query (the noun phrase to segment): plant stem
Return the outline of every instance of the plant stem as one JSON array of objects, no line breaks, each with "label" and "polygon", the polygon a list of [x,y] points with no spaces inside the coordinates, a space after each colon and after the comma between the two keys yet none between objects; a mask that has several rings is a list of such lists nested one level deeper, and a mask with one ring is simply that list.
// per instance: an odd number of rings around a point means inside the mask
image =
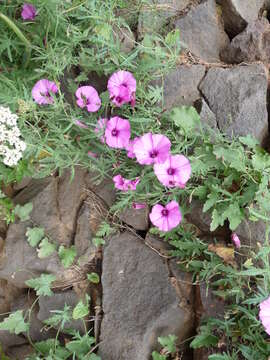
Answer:
[{"label": "plant stem", "polygon": [[28,63],[29,63],[31,54],[31,44],[28,39],[24,36],[20,29],[16,26],[14,22],[7,17],[7,16],[0,12],[0,17],[14,32],[18,37],[24,44],[26,49],[26,56],[25,67],[27,67]]}]

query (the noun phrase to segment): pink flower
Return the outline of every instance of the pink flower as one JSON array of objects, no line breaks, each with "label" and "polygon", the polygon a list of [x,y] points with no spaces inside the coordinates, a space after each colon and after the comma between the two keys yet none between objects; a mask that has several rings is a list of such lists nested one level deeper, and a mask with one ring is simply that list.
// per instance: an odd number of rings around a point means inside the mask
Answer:
[{"label": "pink flower", "polygon": [[127,153],[127,157],[131,158],[135,158],[136,157],[133,151],[133,147],[135,143],[139,138],[138,137],[134,138],[135,139],[129,141],[128,145],[126,147]]},{"label": "pink flower", "polygon": [[21,17],[25,20],[34,20],[35,16],[36,18],[37,13],[36,9],[33,5],[29,3],[25,3],[23,6],[21,14]]},{"label": "pink flower", "polygon": [[146,207],[146,203],[141,203],[133,202],[132,205],[133,209],[137,209],[136,210],[140,209],[144,209]]},{"label": "pink flower", "polygon": [[98,156],[97,154],[91,151],[88,151],[87,155],[90,157],[95,158],[99,157]]},{"label": "pink flower", "polygon": [[130,180],[123,178],[120,174],[113,177],[113,180],[115,184],[115,188],[116,188],[120,190],[125,191],[132,190],[132,191],[136,190],[136,187],[140,180],[141,179],[137,178],[134,180]]},{"label": "pink flower", "polygon": [[94,130],[97,135],[100,135],[100,140],[103,144],[105,141],[104,133],[105,131],[106,125],[108,120],[105,118],[100,118],[98,121],[96,126]]},{"label": "pink flower", "polygon": [[77,89],[75,94],[77,98],[77,105],[81,108],[82,108],[86,107],[88,112],[94,112],[98,111],[101,105],[101,100],[99,97],[98,93],[94,87],[90,86],[82,86]]},{"label": "pink flower", "polygon": [[107,145],[113,148],[117,148],[121,149],[126,147],[129,142],[130,136],[130,125],[129,121],[121,118],[117,116],[111,118],[111,119],[107,121],[105,133],[105,137]]},{"label": "pink flower", "polygon": [[260,306],[259,316],[260,320],[262,323],[264,327],[267,334],[270,335],[270,297],[267,298],[267,299],[260,303],[259,308]]},{"label": "pink flower", "polygon": [[154,171],[159,181],[165,186],[170,187],[179,186],[183,188],[190,177],[191,173],[191,168],[189,160],[185,156],[181,155],[175,155],[173,156],[169,156],[165,162],[161,164],[154,164]]},{"label": "pink flower", "polygon": [[169,155],[171,145],[170,141],[166,136],[159,134],[147,133],[136,140],[133,146],[133,151],[137,159],[140,164],[147,164],[147,165],[155,163],[161,163],[165,162]]},{"label": "pink flower", "polygon": [[35,102],[40,105],[52,104],[54,101],[53,97],[51,96],[52,92],[54,94],[58,92],[58,88],[55,82],[47,80],[48,79],[42,79],[38,81],[37,82],[32,89],[32,96]]},{"label": "pink flower", "polygon": [[233,232],[231,235],[231,239],[234,244],[236,248],[240,248],[241,247],[241,243],[239,238],[237,234]]},{"label": "pink flower", "polygon": [[178,226],[182,219],[182,216],[179,208],[179,204],[175,201],[174,200],[170,202],[165,206],[165,207],[159,204],[158,204],[153,207],[151,212],[149,216],[151,221],[159,230],[167,232],[174,228]]},{"label": "pink flower", "polygon": [[130,72],[121,70],[112,74],[108,81],[108,85],[107,87],[112,101],[116,106],[121,107],[125,103],[129,103],[129,101],[133,107],[135,104],[136,81]]},{"label": "pink flower", "polygon": [[75,125],[79,126],[79,127],[84,129],[88,129],[88,125],[87,125],[79,120],[77,119],[74,120]]}]

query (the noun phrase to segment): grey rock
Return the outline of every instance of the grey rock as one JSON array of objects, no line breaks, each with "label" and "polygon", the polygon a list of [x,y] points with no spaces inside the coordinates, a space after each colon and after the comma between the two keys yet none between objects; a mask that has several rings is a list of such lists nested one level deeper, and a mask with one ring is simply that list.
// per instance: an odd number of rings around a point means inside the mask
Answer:
[{"label": "grey rock", "polygon": [[244,31],[235,37],[233,39],[228,47],[222,51],[221,56],[222,60],[229,63],[235,63],[248,62],[261,61],[267,63],[269,62],[270,54],[270,24],[266,18],[262,18],[262,19],[254,21],[249,24]]},{"label": "grey rock", "polygon": [[257,243],[263,245],[266,239],[266,232],[267,228],[266,224],[262,221],[260,220],[255,222],[247,219],[245,219],[237,228],[234,232],[238,235],[242,245],[245,245],[253,249],[257,247]]},{"label": "grey rock", "polygon": [[[83,255],[87,250],[88,248],[92,246],[94,252],[94,246],[92,243],[93,229],[91,229],[90,218],[91,214],[91,210],[89,205],[84,203],[79,213],[77,222],[76,231],[74,242],[76,249],[78,257],[79,256]],[[98,224],[100,223],[100,219],[99,218]]]},{"label": "grey rock", "polygon": [[226,31],[232,36],[236,35],[243,31],[247,24],[257,19],[260,11],[263,7],[265,0],[221,0],[220,3],[222,7],[222,14],[224,21]]},{"label": "grey rock", "polygon": [[[58,310],[63,310],[65,305],[65,304],[71,308],[71,311],[75,307],[80,300],[76,293],[72,290],[66,290],[68,291],[58,292],[49,297],[45,296],[41,296],[39,299],[39,311],[37,317],[40,321],[44,321],[55,314],[51,311]],[[82,333],[85,331],[84,325],[82,320],[73,320],[66,323],[64,327],[66,329],[70,328],[78,331]]]},{"label": "grey rock", "polygon": [[200,100],[196,101],[195,106],[200,115],[200,118],[202,126],[203,127],[206,129],[210,128],[215,131],[217,132],[218,130],[217,121],[216,116],[209,107],[205,100],[203,99],[198,99]]},{"label": "grey rock", "polygon": [[268,77],[265,67],[261,64],[253,64],[246,66],[239,66],[227,69],[219,68],[211,68],[200,85],[200,89],[210,108],[216,116],[219,130],[230,137],[235,136],[243,136],[250,135],[262,142],[267,135],[268,131],[268,119],[266,98],[267,94]]},{"label": "grey rock", "polygon": [[8,350],[6,353],[10,360],[23,360],[27,359],[30,355],[34,353],[34,350],[32,346],[28,345],[22,345],[20,346],[14,346],[8,349]]},{"label": "grey rock", "polygon": [[120,28],[116,27],[114,30],[114,33],[115,41],[119,42],[120,50],[125,53],[127,53],[131,52],[135,45],[135,37],[133,33],[129,28],[125,27]]},{"label": "grey rock", "polygon": [[128,359],[139,360],[149,360],[152,350],[157,348],[157,337],[173,333],[177,335],[180,342],[186,339],[193,330],[193,312],[188,306],[182,304],[182,295],[178,293],[176,288],[177,280],[170,282],[168,269],[162,258],[131,233],[126,232],[110,238],[104,251],[102,281],[103,289],[103,307],[104,315],[101,326],[101,343],[99,349],[100,356],[107,360],[124,360]]},{"label": "grey rock", "polygon": [[176,28],[180,30],[181,40],[193,54],[206,61],[213,62],[219,61],[219,55],[222,49],[228,45],[229,39],[224,30],[222,22],[218,14],[216,4],[214,0],[208,0],[192,8],[187,14],[176,21]]},{"label": "grey rock", "polygon": [[[0,282],[0,314],[3,314],[7,313],[11,311],[11,305],[14,300],[24,292],[24,290],[16,287],[5,280],[1,279]],[[0,315],[0,319],[2,319],[2,316]]]},{"label": "grey rock", "polygon": [[14,346],[18,346],[23,345],[28,343],[28,340],[22,336],[20,335],[11,334],[9,331],[1,330],[0,331],[0,342],[2,350],[5,352],[7,351],[9,347]]},{"label": "grey rock", "polygon": [[215,318],[222,319],[224,318],[225,310],[225,303],[223,299],[214,295],[212,289],[205,283],[203,282],[198,285],[197,284],[196,293],[196,308],[197,310],[201,309],[200,310],[202,318],[206,318],[211,317]]},{"label": "grey rock", "polygon": [[143,209],[135,209],[132,207],[128,208],[127,208],[122,212],[121,212],[119,216],[120,220],[131,226],[136,230],[141,230],[143,231],[148,229],[149,227],[149,208],[147,207]]},{"label": "grey rock", "polygon": [[203,78],[205,74],[205,67],[201,65],[181,65],[164,77],[164,106],[166,109],[170,109],[175,106],[185,105],[192,106],[196,100],[200,99],[200,93],[198,87]]}]

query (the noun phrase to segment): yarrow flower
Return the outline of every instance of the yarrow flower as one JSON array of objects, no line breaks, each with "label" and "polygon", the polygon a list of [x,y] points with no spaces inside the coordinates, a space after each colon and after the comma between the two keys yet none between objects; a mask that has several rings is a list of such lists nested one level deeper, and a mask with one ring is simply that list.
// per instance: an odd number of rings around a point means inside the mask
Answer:
[{"label": "yarrow flower", "polygon": [[116,106],[121,107],[125,103],[131,103],[132,106],[136,106],[135,105],[136,79],[134,77],[130,72],[121,70],[112,74],[109,79],[107,87],[112,101]]},{"label": "yarrow flower", "polygon": [[129,143],[130,135],[130,124],[128,120],[116,116],[111,118],[111,119],[107,121],[105,133],[105,137],[107,145],[113,148],[117,148],[122,149],[126,148],[127,144]]},{"label": "yarrow flower", "polygon": [[42,79],[38,81],[37,82],[32,89],[32,96],[34,100],[37,104],[42,105],[53,104],[54,100],[51,94],[55,94],[58,92],[58,88],[55,82],[51,81],[47,79]]},{"label": "yarrow flower", "polygon": [[125,191],[132,190],[130,191],[135,191],[136,189],[136,187],[140,181],[140,180],[138,177],[134,180],[129,180],[124,178],[119,174],[115,176],[114,175],[113,180],[115,184],[115,188],[119,190]]},{"label": "yarrow flower", "polygon": [[77,89],[75,94],[77,98],[77,105],[81,108],[82,108],[86,107],[88,112],[94,112],[98,111],[101,105],[101,100],[99,97],[98,93],[94,87],[90,86],[82,86]]},{"label": "yarrow flower", "polygon": [[22,8],[21,17],[25,20],[34,20],[35,16],[36,18],[37,12],[35,6],[29,3],[25,3]]},{"label": "yarrow flower", "polygon": [[133,151],[137,159],[138,163],[143,164],[149,165],[155,163],[161,163],[165,162],[169,155],[171,144],[170,140],[166,136],[159,134],[146,133],[146,134],[137,139],[133,146]]},{"label": "yarrow flower", "polygon": [[259,308],[260,306],[259,316],[260,320],[262,323],[267,334],[270,335],[270,297],[267,298],[267,299],[260,303]]},{"label": "yarrow flower", "polygon": [[161,231],[167,232],[178,226],[182,219],[182,215],[177,202],[173,200],[173,201],[169,202],[165,207],[159,204],[157,204],[153,207],[149,216],[152,223]]},{"label": "yarrow flower", "polygon": [[238,236],[234,231],[231,235],[231,239],[234,244],[236,248],[240,248],[241,247],[241,243],[240,240]]},{"label": "yarrow flower", "polygon": [[154,164],[154,171],[159,181],[165,186],[169,187],[173,187],[177,186],[183,188],[184,188],[186,183],[189,179],[191,175],[191,166],[189,160],[185,156],[181,155],[172,155],[174,156],[169,156],[165,162],[161,164]]},{"label": "yarrow flower", "polygon": [[22,157],[23,153],[26,148],[25,142],[21,140],[21,134],[19,129],[17,125],[17,120],[18,118],[16,114],[12,114],[9,108],[0,106],[0,160],[2,160],[5,165],[10,167],[15,166]]},{"label": "yarrow flower", "polygon": [[104,118],[100,118],[98,121],[96,126],[94,130],[97,135],[100,135],[100,140],[103,144],[105,142],[105,138],[104,135],[108,119]]}]

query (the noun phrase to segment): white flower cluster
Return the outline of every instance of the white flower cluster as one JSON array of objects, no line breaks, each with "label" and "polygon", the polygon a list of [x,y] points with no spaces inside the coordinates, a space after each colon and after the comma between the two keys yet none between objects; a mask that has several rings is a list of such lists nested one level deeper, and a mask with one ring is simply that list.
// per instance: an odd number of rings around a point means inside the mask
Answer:
[{"label": "white flower cluster", "polygon": [[24,141],[20,139],[21,134],[17,124],[18,115],[11,113],[10,109],[6,107],[0,106],[0,160],[6,165],[10,167],[15,166],[22,157],[23,152],[26,148],[26,145]]}]

